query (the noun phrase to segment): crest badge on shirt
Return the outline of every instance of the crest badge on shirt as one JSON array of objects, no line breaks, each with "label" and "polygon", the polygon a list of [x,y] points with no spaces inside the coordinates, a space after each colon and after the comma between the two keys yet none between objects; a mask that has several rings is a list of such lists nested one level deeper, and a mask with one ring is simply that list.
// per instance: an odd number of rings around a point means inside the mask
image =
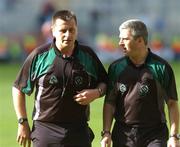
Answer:
[{"label": "crest badge on shirt", "polygon": [[142,84],[141,86],[140,84],[139,90],[139,94],[140,96],[144,96],[148,94],[146,93],[149,93],[149,89],[148,85]]},{"label": "crest badge on shirt", "polygon": [[127,90],[127,88],[125,84],[121,83],[119,85],[119,90],[123,96],[124,92],[128,91]]},{"label": "crest badge on shirt", "polygon": [[52,75],[50,78],[49,82],[50,84],[54,84],[58,83],[58,81],[55,75]]},{"label": "crest badge on shirt", "polygon": [[82,85],[83,81],[83,78],[80,76],[76,76],[75,79],[74,84],[76,84],[76,86]]}]

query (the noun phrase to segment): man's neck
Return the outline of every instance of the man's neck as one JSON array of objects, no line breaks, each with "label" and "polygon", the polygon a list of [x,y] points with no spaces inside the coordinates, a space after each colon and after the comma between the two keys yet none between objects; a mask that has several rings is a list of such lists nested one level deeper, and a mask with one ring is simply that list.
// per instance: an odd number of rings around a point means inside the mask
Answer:
[{"label": "man's neck", "polygon": [[145,63],[148,53],[148,49],[146,49],[142,52],[138,52],[140,53],[135,57],[130,57],[131,61],[136,65],[139,66]]},{"label": "man's neck", "polygon": [[74,48],[67,48],[69,49],[64,49],[60,50],[64,58],[65,57],[70,57],[73,53]]},{"label": "man's neck", "polygon": [[70,57],[73,53],[74,49],[74,45],[66,47],[67,48],[62,48],[57,46],[57,45],[56,43],[57,48],[61,53],[63,56],[64,57]]}]

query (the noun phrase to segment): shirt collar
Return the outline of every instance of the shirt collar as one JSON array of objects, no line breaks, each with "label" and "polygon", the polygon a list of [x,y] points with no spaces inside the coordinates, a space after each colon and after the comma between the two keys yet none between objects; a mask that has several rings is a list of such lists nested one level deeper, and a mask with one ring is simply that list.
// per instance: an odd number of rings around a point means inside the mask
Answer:
[{"label": "shirt collar", "polygon": [[69,57],[63,57],[63,56],[61,52],[57,47],[55,43],[55,39],[54,37],[52,44],[52,45],[57,56],[67,59],[74,57],[75,57],[76,53],[77,55],[78,46],[78,42],[76,39],[74,49],[72,55]]},{"label": "shirt collar", "polygon": [[[148,49],[148,53],[144,63],[143,64],[138,67],[140,67],[144,65],[150,60],[152,52],[151,51],[149,47]],[[126,58],[128,63],[134,66],[135,66],[133,62],[130,60],[128,56]]]}]

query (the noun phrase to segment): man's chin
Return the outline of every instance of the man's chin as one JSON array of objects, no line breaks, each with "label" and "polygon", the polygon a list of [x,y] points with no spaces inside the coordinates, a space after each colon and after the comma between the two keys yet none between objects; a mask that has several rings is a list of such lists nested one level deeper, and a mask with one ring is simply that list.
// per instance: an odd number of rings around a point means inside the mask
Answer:
[{"label": "man's chin", "polygon": [[71,50],[73,45],[69,44],[63,44],[63,51],[66,51]]},{"label": "man's chin", "polygon": [[125,51],[122,52],[124,53],[122,54],[127,55],[127,52]]}]

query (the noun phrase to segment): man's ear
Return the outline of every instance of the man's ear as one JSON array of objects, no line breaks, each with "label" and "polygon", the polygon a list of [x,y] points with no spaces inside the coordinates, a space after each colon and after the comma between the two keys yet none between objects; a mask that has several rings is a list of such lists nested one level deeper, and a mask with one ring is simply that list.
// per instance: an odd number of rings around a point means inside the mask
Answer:
[{"label": "man's ear", "polygon": [[144,41],[143,37],[138,37],[137,40],[139,43],[145,42]]}]

